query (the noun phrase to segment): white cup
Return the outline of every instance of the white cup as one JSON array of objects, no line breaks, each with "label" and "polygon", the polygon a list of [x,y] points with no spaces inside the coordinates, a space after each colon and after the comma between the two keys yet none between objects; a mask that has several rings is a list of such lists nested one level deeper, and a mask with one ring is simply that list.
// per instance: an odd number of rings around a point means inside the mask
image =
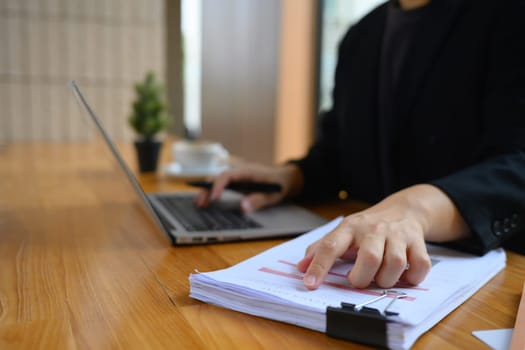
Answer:
[{"label": "white cup", "polygon": [[183,140],[174,143],[172,147],[172,155],[175,162],[179,166],[182,171],[191,172],[214,172],[226,167],[229,155],[228,151],[219,143],[206,141],[192,141]]}]

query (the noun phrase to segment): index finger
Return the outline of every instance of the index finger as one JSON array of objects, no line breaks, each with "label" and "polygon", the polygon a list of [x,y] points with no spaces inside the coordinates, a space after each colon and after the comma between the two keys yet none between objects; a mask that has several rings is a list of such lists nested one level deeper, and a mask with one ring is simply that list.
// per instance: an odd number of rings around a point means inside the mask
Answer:
[{"label": "index finger", "polygon": [[317,289],[334,263],[336,259],[342,256],[347,251],[353,240],[352,228],[340,224],[337,228],[323,237],[317,245],[312,260],[307,269],[303,281],[304,285],[309,289]]},{"label": "index finger", "polygon": [[226,187],[229,184],[231,176],[229,172],[224,172],[217,176],[213,182],[213,185],[210,192],[210,199],[212,200],[216,200],[219,198]]}]

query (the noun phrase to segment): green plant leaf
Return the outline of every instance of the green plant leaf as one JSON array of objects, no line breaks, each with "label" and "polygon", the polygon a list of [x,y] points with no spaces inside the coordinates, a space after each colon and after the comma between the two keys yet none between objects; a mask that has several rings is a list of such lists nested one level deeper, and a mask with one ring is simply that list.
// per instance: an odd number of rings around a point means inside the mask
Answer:
[{"label": "green plant leaf", "polygon": [[167,127],[168,123],[166,112],[166,105],[164,101],[164,90],[162,85],[158,82],[154,73],[150,71],[145,76],[144,80],[135,84],[134,87],[136,97],[132,105],[132,113],[128,120],[130,125],[136,133],[142,136],[146,139],[154,138],[156,134],[163,130]]}]

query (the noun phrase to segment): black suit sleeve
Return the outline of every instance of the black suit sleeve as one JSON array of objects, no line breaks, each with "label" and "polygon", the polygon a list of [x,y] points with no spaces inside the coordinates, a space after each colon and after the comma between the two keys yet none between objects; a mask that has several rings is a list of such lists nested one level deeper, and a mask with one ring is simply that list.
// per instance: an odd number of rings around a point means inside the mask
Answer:
[{"label": "black suit sleeve", "polygon": [[293,161],[292,162],[300,167],[304,178],[304,186],[300,198],[305,199],[322,200],[335,198],[339,189],[339,185],[338,177],[339,171],[337,167],[339,149],[336,142],[337,138],[333,137],[337,131],[337,125],[334,113],[330,111],[322,114],[319,119],[318,135],[315,143],[310,149],[306,157],[302,159]]},{"label": "black suit sleeve", "polygon": [[432,182],[436,186],[442,189],[452,199],[473,233],[473,240],[458,242],[455,246],[480,254],[500,245],[525,253],[525,39],[525,1],[502,1],[501,13],[493,23],[488,45],[489,49],[485,94],[482,98],[483,138],[479,150],[479,162],[463,170]]},{"label": "black suit sleeve", "polygon": [[339,178],[341,171],[338,163],[340,158],[341,147],[338,143],[339,138],[340,126],[338,122],[336,112],[338,103],[337,99],[340,94],[337,93],[337,88],[341,85],[338,81],[342,75],[341,72],[348,60],[348,51],[349,44],[355,36],[355,28],[350,28],[341,42],[338,51],[338,58],[335,76],[335,87],[332,93],[333,105],[329,111],[324,112],[319,116],[315,143],[311,147],[307,155],[303,158],[292,162],[300,167],[304,178],[304,186],[300,197],[303,199],[310,199],[319,200],[335,198],[339,190],[341,182]]}]

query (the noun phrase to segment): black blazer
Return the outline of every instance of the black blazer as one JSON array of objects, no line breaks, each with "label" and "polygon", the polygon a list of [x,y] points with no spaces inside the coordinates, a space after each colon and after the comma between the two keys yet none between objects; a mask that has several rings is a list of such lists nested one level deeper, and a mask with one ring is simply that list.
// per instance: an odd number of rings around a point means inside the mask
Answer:
[{"label": "black blazer", "polygon": [[[399,88],[395,91],[393,116],[398,124],[397,135],[387,128],[377,112],[378,94],[378,71],[386,14],[386,5],[380,6],[351,28],[340,44],[332,109],[323,115],[316,141],[305,158],[297,161],[305,177],[304,197],[334,197],[339,190],[346,190],[351,198],[373,203],[402,188],[419,183],[430,183],[442,189],[454,202],[473,232],[474,238],[466,242],[456,242],[464,248],[480,254],[501,244],[525,253],[525,0],[434,0],[430,5],[431,16],[423,20],[412,42],[411,50],[402,69]],[[388,151],[389,140],[395,136],[399,138],[397,154]]]}]

